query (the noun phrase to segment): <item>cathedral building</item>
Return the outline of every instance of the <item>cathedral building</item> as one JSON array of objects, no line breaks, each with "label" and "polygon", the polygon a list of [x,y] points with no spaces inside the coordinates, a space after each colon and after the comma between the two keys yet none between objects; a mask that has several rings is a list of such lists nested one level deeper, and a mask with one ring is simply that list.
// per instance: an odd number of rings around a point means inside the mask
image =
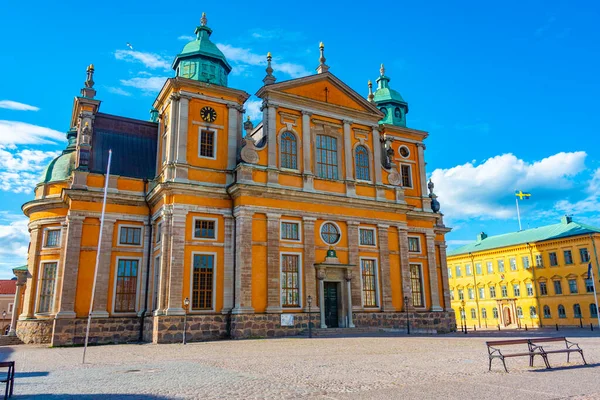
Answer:
[{"label": "cathedral building", "polygon": [[[164,343],[181,341],[184,328],[188,340],[296,335],[307,329],[309,318],[315,328],[406,328],[407,313],[412,325],[442,332],[455,330],[455,315],[450,303],[446,261],[445,227],[432,185],[426,182],[424,131],[406,127],[408,104],[391,85],[382,65],[374,92],[370,82],[366,99],[330,72],[321,43],[319,64],[314,75],[279,82],[269,53],[263,85],[256,94],[262,101],[262,121],[255,125],[244,117],[244,105],[250,94],[227,86],[231,66],[213,41],[204,14],[192,40],[173,61],[174,77],[166,80],[153,104],[149,122],[103,113],[93,85],[94,66],[89,65],[84,87],[74,101],[66,150],[50,163],[31,200],[21,207],[28,218],[31,238],[27,267],[14,269],[19,279],[19,314],[15,332],[23,341],[64,345],[83,343],[88,314],[92,316],[90,343],[142,341]],[[108,184],[105,220],[100,230],[104,185]],[[113,152],[108,183],[106,177],[109,152]]]}]

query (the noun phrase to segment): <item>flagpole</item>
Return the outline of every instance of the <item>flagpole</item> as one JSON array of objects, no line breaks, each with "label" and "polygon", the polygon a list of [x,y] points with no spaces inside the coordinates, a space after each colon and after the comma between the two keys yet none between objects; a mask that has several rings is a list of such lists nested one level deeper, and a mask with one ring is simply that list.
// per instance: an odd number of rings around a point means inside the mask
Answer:
[{"label": "flagpole", "polygon": [[514,200],[516,200],[516,206],[518,219],[519,227],[519,231],[523,230],[522,229],[520,215],[520,213],[518,201],[519,201],[518,197]]},{"label": "flagpole", "polygon": [[100,228],[98,240],[97,252],[93,283],[91,295],[90,305],[87,323],[83,355],[82,364],[85,364],[85,359],[89,336],[89,333],[93,308],[95,291],[98,271],[101,254],[102,235],[103,231],[106,203],[109,180],[111,160],[112,156],[112,150],[109,150],[107,169],[106,174],[104,191],[100,223]]}]

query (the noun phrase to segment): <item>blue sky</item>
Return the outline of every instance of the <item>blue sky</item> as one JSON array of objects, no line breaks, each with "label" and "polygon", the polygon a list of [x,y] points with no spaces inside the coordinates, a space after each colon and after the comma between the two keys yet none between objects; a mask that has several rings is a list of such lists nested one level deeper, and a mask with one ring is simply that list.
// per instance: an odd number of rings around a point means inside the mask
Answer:
[{"label": "blue sky", "polygon": [[[247,2],[208,3],[118,2],[110,0],[100,3],[30,1],[4,3],[0,47],[0,277],[10,277],[10,267],[24,264],[28,242],[26,223],[19,206],[33,198],[32,190],[46,164],[65,147],[64,132],[68,131],[73,98],[83,85],[86,64],[96,65],[95,80],[102,111],[146,120],[155,94],[166,77],[174,76],[170,64],[192,35],[203,10],[207,13],[213,41],[221,47],[234,69],[228,84],[254,94],[263,82],[266,52],[272,51],[274,74],[280,81],[313,73],[318,63],[318,42],[323,41],[330,71],[366,97],[366,81],[377,77],[380,63],[384,63],[393,88],[400,91],[409,105],[408,126],[429,131],[426,154],[428,175],[433,177],[447,224],[455,229],[447,237],[451,248],[471,240],[481,231],[494,234],[517,230],[513,190],[519,189],[533,193],[531,200],[522,204],[523,228],[557,222],[559,216],[569,212],[577,220],[600,226],[600,149],[598,135],[600,123],[597,94],[600,90],[600,31],[597,27],[600,11],[598,2],[509,1],[493,4],[486,2],[391,2],[357,6],[335,1],[320,3],[317,10],[302,7],[285,9],[263,3],[250,7]],[[255,120],[258,114],[258,101],[253,96],[246,108]]]}]

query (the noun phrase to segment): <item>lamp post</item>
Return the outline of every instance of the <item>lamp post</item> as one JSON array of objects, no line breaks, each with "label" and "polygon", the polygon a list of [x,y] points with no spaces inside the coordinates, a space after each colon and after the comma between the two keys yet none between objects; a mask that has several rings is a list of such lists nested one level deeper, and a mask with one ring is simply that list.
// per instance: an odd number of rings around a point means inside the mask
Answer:
[{"label": "lamp post", "polygon": [[409,298],[408,296],[404,296],[404,304],[406,313],[407,329],[407,334],[410,335],[410,325],[408,309],[409,305]]},{"label": "lamp post", "polygon": [[464,298],[461,302],[462,307],[461,312],[461,323],[463,330],[464,334],[467,334],[466,321],[466,311]]},{"label": "lamp post", "polygon": [[[6,311],[3,311],[2,316],[2,327],[4,327],[4,322],[6,315]],[[3,332],[2,335],[4,335],[8,332]]]},{"label": "lamp post", "polygon": [[185,346],[186,342],[186,336],[187,318],[188,308],[190,303],[189,298],[186,297],[184,301],[184,309],[185,311],[184,316],[183,335],[183,343]]},{"label": "lamp post", "polygon": [[312,334],[311,323],[312,325],[311,318],[311,312],[312,296],[310,295],[308,295],[307,300],[309,312],[308,330],[309,338],[312,338]]}]

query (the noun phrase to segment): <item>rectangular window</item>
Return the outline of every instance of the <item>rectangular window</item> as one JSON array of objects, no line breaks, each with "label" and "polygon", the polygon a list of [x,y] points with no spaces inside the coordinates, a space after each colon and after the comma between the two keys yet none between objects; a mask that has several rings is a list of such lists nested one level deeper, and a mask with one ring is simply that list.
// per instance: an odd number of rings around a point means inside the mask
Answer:
[{"label": "rectangular window", "polygon": [[299,223],[295,222],[281,222],[281,239],[286,240],[300,241],[299,230]]},{"label": "rectangular window", "polygon": [[362,282],[363,302],[363,307],[377,307],[377,293],[376,270],[376,264],[375,260],[371,259],[360,259],[361,269]]},{"label": "rectangular window", "polygon": [[470,299],[474,299],[474,289],[472,288],[468,288],[468,298]]},{"label": "rectangular window", "polygon": [[547,286],[546,282],[539,282],[539,285],[540,295],[547,295]]},{"label": "rectangular window", "polygon": [[409,252],[421,253],[420,246],[420,239],[417,237],[408,237]]},{"label": "rectangular window", "polygon": [[281,285],[281,307],[300,307],[300,280],[299,259],[299,255],[284,254],[281,258],[281,275],[280,279]]},{"label": "rectangular window", "polygon": [[557,280],[555,281],[554,282],[554,287],[555,295],[561,295],[562,293],[562,289],[561,282]]},{"label": "rectangular window", "polygon": [[472,274],[472,269],[471,264],[466,264],[465,266],[466,274],[467,276],[471,276]]},{"label": "rectangular window", "polygon": [[476,273],[477,275],[481,275],[482,273],[482,268],[480,263],[476,263],[475,265]]},{"label": "rectangular window", "polygon": [[161,243],[162,237],[162,222],[161,222],[156,225],[155,239],[155,243],[157,244]]},{"label": "rectangular window", "polygon": [[115,299],[114,312],[136,312],[137,283],[138,275],[138,265],[139,261],[134,259],[119,259],[117,269],[115,293]]},{"label": "rectangular window", "polygon": [[40,288],[37,311],[39,313],[47,313],[51,312],[53,307],[55,283],[56,278],[57,262],[49,262],[47,263],[43,263],[41,268],[39,282],[39,286]]},{"label": "rectangular window", "polygon": [[550,266],[556,266],[558,265],[558,261],[556,252],[552,252],[550,253],[549,254]]},{"label": "rectangular window", "polygon": [[141,245],[141,228],[121,226],[120,231],[119,244],[124,245]]},{"label": "rectangular window", "polygon": [[514,258],[510,258],[509,260],[510,270],[513,271],[517,271],[517,266],[516,259]]},{"label": "rectangular window", "polygon": [[199,239],[216,239],[216,220],[196,219],[194,221],[194,238]]},{"label": "rectangular window", "polygon": [[460,300],[464,300],[464,290],[462,289],[458,289],[458,299]]},{"label": "rectangular window", "polygon": [[566,250],[562,253],[564,253],[564,258],[566,266],[567,265],[573,264],[572,254],[571,250]]},{"label": "rectangular window", "polygon": [[581,263],[585,263],[589,262],[590,259],[589,254],[587,248],[580,248],[579,251],[580,255]]},{"label": "rectangular window", "polygon": [[452,271],[450,267],[448,267],[448,277],[451,278],[452,278]]},{"label": "rectangular window", "polygon": [[480,299],[484,299],[485,297],[485,290],[482,286],[481,288],[478,288],[479,293],[479,297]]},{"label": "rectangular window", "polygon": [[376,245],[375,234],[375,229],[365,228],[360,228],[359,231],[359,241],[360,245],[367,246],[374,246]]},{"label": "rectangular window", "polygon": [[192,309],[195,310],[212,309],[213,305],[213,286],[215,262],[214,255],[208,254],[194,254],[193,256]]},{"label": "rectangular window", "polygon": [[8,307],[8,311],[7,311],[10,315],[13,311],[14,305],[14,303],[9,303]]},{"label": "rectangular window", "polygon": [[504,264],[504,260],[498,260],[497,262],[498,268],[498,272],[505,272]]},{"label": "rectangular window", "polygon": [[508,297],[507,287],[508,286],[504,285],[502,286],[501,287],[501,291],[502,297]]},{"label": "rectangular window", "polygon": [[490,294],[490,298],[494,298],[496,297],[496,293],[495,286],[490,286],[489,290]]},{"label": "rectangular window", "polygon": [[535,261],[536,267],[541,268],[543,268],[543,258],[541,254],[536,254],[535,257]]},{"label": "rectangular window", "polygon": [[412,303],[414,307],[424,307],[423,288],[421,270],[421,266],[416,264],[411,264],[410,267],[411,281],[412,299]]},{"label": "rectangular window", "polygon": [[593,283],[591,278],[589,279],[585,279],[586,291],[588,293],[593,293],[594,291]]},{"label": "rectangular window", "polygon": [[519,284],[513,284],[513,289],[514,297],[519,297],[520,295],[520,288]]},{"label": "rectangular window", "polygon": [[317,155],[316,153],[317,161],[317,173],[318,177],[328,179],[338,179],[338,169],[337,140],[336,138],[324,135],[317,135]]},{"label": "rectangular window", "polygon": [[455,300],[454,291],[455,290],[450,290],[450,295],[451,301],[454,301]]},{"label": "rectangular window", "polygon": [[523,268],[526,269],[528,269],[530,267],[529,258],[528,256],[523,256],[522,259]]},{"label": "rectangular window", "polygon": [[456,277],[461,277],[461,268],[458,264],[455,268],[456,272]]},{"label": "rectangular window", "polygon": [[215,158],[215,132],[210,130],[202,129],[200,136],[200,151],[199,153],[200,157]]},{"label": "rectangular window", "polygon": [[412,180],[411,167],[412,166],[403,164],[402,166],[401,164],[401,170],[402,186],[405,187],[412,187]]},{"label": "rectangular window", "polygon": [[493,264],[492,262],[488,262],[486,263],[487,267],[487,270],[488,274],[492,274],[494,272],[493,268]]},{"label": "rectangular window", "polygon": [[527,295],[529,296],[533,296],[533,290],[532,283],[526,283],[526,287]]},{"label": "rectangular window", "polygon": [[61,233],[60,229],[47,229],[46,232],[44,244],[44,247],[49,248],[55,248],[60,246],[60,233]]},{"label": "rectangular window", "polygon": [[569,279],[568,282],[569,286],[569,290],[571,294],[577,294],[578,292],[577,283],[575,279]]}]

